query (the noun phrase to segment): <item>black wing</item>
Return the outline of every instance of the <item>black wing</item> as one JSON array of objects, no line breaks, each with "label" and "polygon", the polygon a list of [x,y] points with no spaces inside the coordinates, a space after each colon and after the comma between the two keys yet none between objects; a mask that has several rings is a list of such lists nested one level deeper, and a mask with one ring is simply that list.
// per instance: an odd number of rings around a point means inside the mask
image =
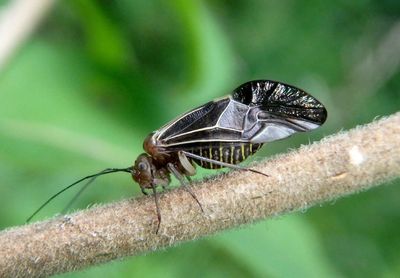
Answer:
[{"label": "black wing", "polygon": [[155,132],[154,136],[157,146],[167,148],[191,143],[212,142],[259,143],[269,142],[285,138],[296,132],[303,132],[317,128],[326,121],[327,112],[323,105],[316,99],[302,90],[283,83],[265,80],[249,81],[235,89],[231,96],[218,100],[210,102],[191,111],[186,113]]}]

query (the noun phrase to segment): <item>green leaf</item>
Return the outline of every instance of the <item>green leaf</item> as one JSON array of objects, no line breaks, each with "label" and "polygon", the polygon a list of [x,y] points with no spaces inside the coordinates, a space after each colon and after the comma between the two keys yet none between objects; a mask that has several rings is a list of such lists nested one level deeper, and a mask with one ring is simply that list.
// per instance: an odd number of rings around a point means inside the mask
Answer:
[{"label": "green leaf", "polygon": [[220,244],[240,261],[251,269],[256,272],[259,277],[271,276],[274,277],[336,277],[337,273],[329,263],[320,243],[317,233],[304,221],[298,216],[288,216],[283,218],[266,221],[239,230],[228,232],[213,239],[218,244]]}]

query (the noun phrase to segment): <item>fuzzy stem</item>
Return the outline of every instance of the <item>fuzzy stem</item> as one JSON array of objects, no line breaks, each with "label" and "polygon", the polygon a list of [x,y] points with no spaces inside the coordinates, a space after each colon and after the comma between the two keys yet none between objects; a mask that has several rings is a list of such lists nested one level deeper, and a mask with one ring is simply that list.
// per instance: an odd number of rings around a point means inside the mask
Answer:
[{"label": "fuzzy stem", "polygon": [[162,221],[158,235],[156,235],[157,219],[153,196],[131,199],[78,212],[74,214],[20,227],[8,229],[0,233],[0,277],[45,276],[75,270],[127,256],[141,254],[201,237],[266,218],[301,209],[378,185],[400,177],[400,112],[389,117],[381,119],[370,124],[328,137],[318,142],[258,164],[253,168],[269,174],[270,178],[257,174],[244,171],[233,171],[202,182],[196,183],[191,188],[204,208],[204,214],[200,211],[199,206],[182,187],[160,194],[160,202]]}]

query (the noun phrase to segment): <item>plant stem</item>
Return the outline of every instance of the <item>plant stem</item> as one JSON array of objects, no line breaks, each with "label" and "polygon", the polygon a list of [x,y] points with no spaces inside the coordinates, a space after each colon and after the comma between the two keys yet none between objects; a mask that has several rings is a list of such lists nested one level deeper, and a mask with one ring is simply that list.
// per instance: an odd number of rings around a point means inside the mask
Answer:
[{"label": "plant stem", "polygon": [[156,250],[270,217],[298,210],[372,187],[400,177],[400,112],[391,116],[360,127],[325,138],[321,141],[254,165],[254,169],[267,173],[269,177],[245,171],[233,171],[202,182],[195,183],[191,188],[204,208],[204,214],[190,195],[182,187],[160,194],[160,204],[162,220],[159,232],[155,233],[158,224],[153,196],[136,198],[93,208],[46,221],[9,229],[0,233],[0,277],[46,276],[80,269],[126,256],[137,255]]}]

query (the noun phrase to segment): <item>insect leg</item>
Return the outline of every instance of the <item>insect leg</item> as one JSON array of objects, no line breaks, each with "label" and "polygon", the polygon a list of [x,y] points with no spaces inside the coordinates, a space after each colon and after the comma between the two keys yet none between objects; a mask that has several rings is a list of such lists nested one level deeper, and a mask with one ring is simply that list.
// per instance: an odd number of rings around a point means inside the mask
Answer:
[{"label": "insect leg", "polygon": [[155,201],[157,215],[158,221],[157,230],[156,228],[156,233],[157,235],[160,227],[161,221],[161,215],[159,205],[158,197],[156,189],[156,187],[153,183],[152,185],[152,189]]},{"label": "insect leg", "polygon": [[199,201],[196,196],[190,188],[187,183],[184,176],[178,171],[172,163],[168,163],[167,166],[167,167],[174,175],[180,182],[183,186],[186,191],[193,197],[198,204],[202,212],[204,213],[203,207]]},{"label": "insect leg", "polygon": [[244,167],[241,167],[241,166],[223,162],[211,159],[194,154],[189,152],[183,151],[182,152],[188,157],[189,157],[203,161],[213,163],[221,166],[230,168],[240,170],[248,171],[263,175],[267,177],[269,177],[270,176],[262,172],[252,169]]},{"label": "insect leg", "polygon": [[185,169],[186,173],[185,172],[186,176],[191,174],[191,176],[196,174],[196,170],[192,164],[188,159],[186,155],[181,151],[178,152],[178,157],[181,164],[184,169]]}]

